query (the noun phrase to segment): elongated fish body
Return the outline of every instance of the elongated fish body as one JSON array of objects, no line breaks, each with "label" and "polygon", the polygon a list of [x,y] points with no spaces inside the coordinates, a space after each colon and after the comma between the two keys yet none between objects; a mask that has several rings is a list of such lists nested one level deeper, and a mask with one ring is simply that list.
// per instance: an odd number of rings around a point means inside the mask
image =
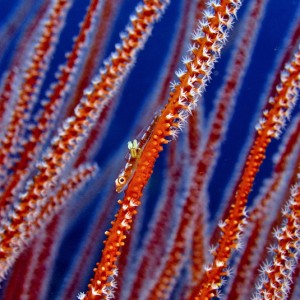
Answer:
[{"label": "elongated fish body", "polygon": [[116,188],[116,192],[120,193],[121,192],[125,189],[132,178],[137,166],[139,159],[146,144],[150,137],[153,130],[155,124],[159,116],[155,116],[155,117],[151,123],[142,133],[141,137],[128,142],[128,147],[129,151],[127,156],[126,157],[126,164],[124,168],[122,169],[117,178],[115,181]]}]

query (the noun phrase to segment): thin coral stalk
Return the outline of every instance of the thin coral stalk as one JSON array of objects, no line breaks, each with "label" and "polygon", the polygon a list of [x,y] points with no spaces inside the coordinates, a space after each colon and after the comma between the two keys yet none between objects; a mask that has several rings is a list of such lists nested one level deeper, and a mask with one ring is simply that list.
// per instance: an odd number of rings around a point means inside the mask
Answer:
[{"label": "thin coral stalk", "polygon": [[186,70],[178,71],[177,75],[180,79],[180,84],[174,84],[175,89],[171,94],[168,103],[159,116],[154,126],[152,134],[145,146],[143,150],[133,177],[127,188],[123,200],[118,202],[121,206],[111,229],[107,232],[108,238],[105,242],[105,247],[103,251],[101,260],[96,269],[94,277],[91,281],[87,295],[82,295],[82,299],[98,299],[105,297],[111,297],[114,289],[114,276],[116,276],[117,269],[116,262],[121,253],[120,250],[124,244],[127,236],[127,232],[131,227],[131,223],[134,216],[137,212],[136,208],[140,205],[140,199],[142,195],[143,189],[147,183],[152,173],[153,167],[158,155],[163,149],[162,145],[169,142],[168,137],[175,137],[185,121],[190,111],[194,109],[198,95],[202,92],[209,77],[214,64],[225,41],[235,15],[240,5],[240,1],[224,1],[220,4],[212,0],[210,9],[205,12],[206,20],[200,24],[200,29],[194,34],[193,39],[195,44],[190,47],[191,56],[186,63]]},{"label": "thin coral stalk", "polygon": [[[36,17],[31,20],[24,30],[23,36],[17,43],[17,48],[18,50],[17,55],[14,55],[8,71],[4,74],[3,79],[3,84],[0,88],[0,123],[3,129],[6,128],[7,124],[11,111],[11,110],[17,99],[15,90],[18,90],[20,83],[21,79],[19,75],[22,69],[23,62],[26,57],[27,52],[33,40],[34,35],[38,34],[38,28],[41,22],[41,20],[45,19],[45,16],[48,11],[50,4],[50,0],[46,0],[40,7],[36,13]],[[0,41],[4,40],[0,32]],[[0,137],[3,139],[4,129]],[[30,8],[27,1],[26,5]]]},{"label": "thin coral stalk", "polygon": [[[139,260],[134,279],[129,296],[129,299],[134,299],[145,298],[148,293],[150,288],[148,282],[158,278],[160,274],[156,271],[153,270],[153,266],[156,266],[156,270],[161,268],[163,265],[165,257],[174,237],[169,235],[171,223],[174,217],[173,214],[175,211],[175,203],[174,199],[176,198],[177,188],[180,184],[184,170],[183,161],[179,162],[176,158],[176,152],[178,152],[178,145],[174,143],[170,148],[168,165],[169,165],[167,177],[168,179],[165,185],[164,192],[159,202],[160,204],[153,218],[152,224],[150,226],[149,234],[147,235],[142,256]],[[159,249],[156,247],[157,244],[165,245]]]},{"label": "thin coral stalk", "polygon": [[[207,185],[210,177],[209,170],[212,170],[220,153],[221,142],[225,137],[232,111],[236,103],[238,93],[252,54],[260,23],[259,21],[263,16],[267,1],[261,0],[257,0],[250,4],[244,18],[244,28],[240,31],[236,49],[232,54],[227,70],[227,74],[224,83],[218,93],[215,108],[210,119],[209,132],[204,147],[204,149],[199,158],[198,164],[199,164],[197,172],[202,175],[198,184],[199,194],[204,192],[204,185]],[[197,251],[193,251],[193,261],[192,265],[193,269],[193,284],[195,285],[200,280],[204,264],[199,264],[203,259],[206,247],[200,251],[199,246]],[[205,210],[200,210],[200,215],[196,218],[193,244],[197,245],[196,237],[198,237],[198,243],[202,244],[205,234],[203,231],[204,226],[199,224],[205,224],[205,218],[201,214]]]},{"label": "thin coral stalk", "polygon": [[229,261],[232,251],[240,247],[240,239],[246,220],[246,207],[248,196],[251,190],[256,175],[265,157],[266,148],[273,138],[279,137],[280,133],[284,124],[289,116],[298,96],[300,61],[300,47],[295,53],[290,63],[285,66],[285,70],[281,74],[281,83],[277,88],[277,94],[269,100],[270,109],[263,112],[265,117],[260,120],[257,129],[257,136],[250,151],[242,177],[235,195],[235,203],[231,207],[228,218],[224,222],[220,222],[220,227],[223,233],[219,241],[219,245],[214,254],[214,261],[208,268],[198,287],[194,291],[191,297],[197,299],[205,299],[217,296],[218,290],[222,285],[223,281],[222,277],[228,276],[227,269],[229,265]]},{"label": "thin coral stalk", "polygon": [[79,33],[75,40],[71,51],[67,56],[67,61],[60,69],[57,75],[57,81],[47,93],[49,99],[42,101],[42,109],[35,118],[36,125],[33,125],[30,132],[30,137],[24,144],[22,148],[22,153],[20,154],[20,158],[16,163],[14,167],[15,172],[8,178],[6,178],[6,184],[1,199],[1,205],[5,207],[12,202],[13,195],[17,195],[32,168],[32,161],[39,157],[39,153],[42,147],[46,142],[53,129],[53,123],[63,103],[65,96],[68,92],[72,83],[72,78],[84,56],[84,50],[87,46],[91,33],[96,29],[94,25],[94,20],[99,10],[100,2],[99,0],[91,1],[84,19]]},{"label": "thin coral stalk", "polygon": [[270,242],[270,231],[275,219],[279,224],[281,219],[277,217],[281,207],[283,207],[282,199],[282,194],[285,194],[287,189],[286,182],[291,181],[290,177],[293,175],[289,171],[295,163],[298,165],[300,152],[300,139],[297,143],[297,138],[299,138],[300,126],[300,121],[299,116],[295,120],[296,122],[287,133],[287,139],[284,143],[284,147],[278,155],[279,159],[274,167],[274,173],[268,181],[267,186],[258,197],[259,201],[255,201],[254,207],[249,213],[249,220],[245,234],[245,247],[237,264],[237,267],[232,278],[232,285],[228,294],[228,299],[244,299],[250,296],[250,291],[256,280],[259,265],[266,259],[267,255],[265,250]]},{"label": "thin coral stalk", "polygon": [[[61,208],[73,194],[77,191],[92,177],[98,168],[94,165],[84,165],[73,171],[66,182],[61,181],[58,190],[54,192],[54,194],[49,197],[47,204],[40,209],[39,214],[32,210],[33,202],[29,203],[28,212],[27,210],[25,216],[18,217],[15,213],[11,213],[15,220],[15,224],[9,225],[9,221],[5,221],[3,222],[0,258],[0,279],[3,280],[9,269],[29,241],[31,241],[40,229],[44,228],[47,224]],[[25,219],[21,224],[17,223],[22,217]],[[13,226],[8,228],[5,232],[5,226]],[[16,233],[15,228],[19,230],[17,235]]]},{"label": "thin coral stalk", "polygon": [[[296,184],[292,187],[289,201],[283,210],[284,219],[282,225],[274,231],[274,235],[277,240],[277,245],[271,246],[270,251],[273,255],[272,262],[266,262],[261,268],[262,275],[259,283],[256,287],[256,293],[253,299],[286,299],[292,282],[292,275],[295,270],[300,254],[300,249],[299,245],[300,241],[300,222],[299,224],[300,216],[300,183],[298,179]],[[298,173],[298,178],[300,177]]]},{"label": "thin coral stalk", "polygon": [[[117,46],[115,51],[107,62],[99,77],[95,78],[90,88],[85,91],[85,95],[75,110],[75,116],[68,118],[64,123],[57,136],[53,139],[51,147],[43,158],[43,162],[39,163],[37,167],[38,171],[32,182],[28,185],[27,190],[21,197],[20,203],[14,205],[15,211],[11,219],[4,224],[1,234],[0,255],[0,261],[4,263],[3,268],[3,273],[7,272],[7,268],[11,263],[7,265],[3,261],[8,260],[18,243],[18,237],[22,235],[24,222],[31,222],[37,219],[41,210],[45,205],[47,196],[57,183],[62,171],[75,153],[80,147],[82,142],[95,122],[103,107],[111,96],[116,92],[120,83],[128,73],[134,62],[137,52],[144,44],[151,31],[152,25],[160,16],[168,2],[152,1],[146,1],[144,6],[138,6],[136,15],[132,17],[132,27],[127,27],[128,34],[122,37],[122,44]],[[31,212],[33,206],[37,209]],[[30,211],[30,218],[28,221],[28,215]]]},{"label": "thin coral stalk", "polygon": [[6,132],[4,137],[1,141],[0,154],[0,166],[1,175],[0,179],[1,185],[5,180],[8,168],[13,164],[10,158],[12,154],[16,153],[17,145],[20,141],[25,129],[24,124],[28,121],[29,115],[35,104],[47,69],[48,69],[50,58],[58,41],[58,37],[64,22],[67,10],[70,6],[71,2],[64,0],[57,0],[52,2],[52,4],[49,9],[49,13],[41,27],[41,33],[37,43],[32,46],[30,57],[28,60],[22,83],[18,95],[18,101],[12,115]]},{"label": "thin coral stalk", "polygon": [[116,16],[118,12],[120,6],[123,0],[109,1],[111,0],[101,0],[102,3],[99,17],[94,21],[94,25],[97,29],[91,42],[92,44],[86,53],[84,62],[76,84],[71,91],[70,100],[66,108],[66,116],[71,116],[76,106],[79,102],[82,96],[84,90],[89,84],[92,78],[97,71],[102,58],[104,54],[105,45],[112,29],[110,26],[113,20]]},{"label": "thin coral stalk", "polygon": [[[280,73],[284,68],[285,64],[290,60],[293,54],[293,51],[299,40],[300,32],[300,13],[295,13],[296,18],[293,21],[288,33],[285,39],[283,50],[279,53],[276,64],[271,77],[268,81],[266,86],[266,90],[264,93],[266,96],[262,98],[265,103],[264,100],[270,97],[276,93],[276,86],[280,80]],[[227,196],[223,200],[222,208],[219,210],[219,214],[215,217],[216,221],[226,219],[231,205],[234,201],[234,190],[236,190],[241,177],[243,172],[243,167],[245,164],[246,158],[244,154],[243,153],[235,172],[237,175],[235,179],[233,179],[227,192]],[[211,236],[211,243],[216,243],[219,233],[217,222],[214,227],[213,232]],[[246,154],[249,153],[252,141],[255,137],[252,137],[252,139],[242,152]],[[263,103],[259,106],[264,107],[269,104]],[[297,12],[300,12],[299,8]]]}]

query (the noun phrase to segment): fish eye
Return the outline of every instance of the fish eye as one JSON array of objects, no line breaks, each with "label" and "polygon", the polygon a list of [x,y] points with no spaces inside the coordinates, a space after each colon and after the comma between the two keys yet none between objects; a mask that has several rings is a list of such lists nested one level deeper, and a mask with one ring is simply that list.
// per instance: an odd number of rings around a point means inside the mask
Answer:
[{"label": "fish eye", "polygon": [[116,192],[120,193],[121,192],[123,191],[126,186],[126,184],[127,180],[125,176],[121,176],[119,177],[115,180],[116,188]]},{"label": "fish eye", "polygon": [[118,179],[119,184],[124,184],[125,182],[125,176],[124,178],[123,176]]}]

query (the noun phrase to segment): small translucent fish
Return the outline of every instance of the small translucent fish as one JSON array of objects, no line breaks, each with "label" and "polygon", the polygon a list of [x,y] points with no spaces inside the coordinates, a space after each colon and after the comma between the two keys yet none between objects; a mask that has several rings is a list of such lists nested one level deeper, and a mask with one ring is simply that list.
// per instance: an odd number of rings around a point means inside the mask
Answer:
[{"label": "small translucent fish", "polygon": [[146,144],[150,137],[153,130],[155,124],[159,116],[155,116],[155,117],[151,123],[143,133],[140,139],[134,139],[133,141],[129,141],[128,144],[129,154],[127,157],[127,161],[125,167],[119,174],[116,180],[115,181],[116,188],[116,192],[120,193],[121,192],[125,189],[132,178],[137,166],[139,159]]}]

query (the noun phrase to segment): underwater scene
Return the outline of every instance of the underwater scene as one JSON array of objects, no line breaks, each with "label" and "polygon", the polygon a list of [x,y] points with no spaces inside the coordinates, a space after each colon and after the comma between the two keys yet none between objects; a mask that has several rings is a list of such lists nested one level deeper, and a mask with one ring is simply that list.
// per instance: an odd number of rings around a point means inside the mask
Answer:
[{"label": "underwater scene", "polygon": [[300,2],[296,0],[112,0],[0,0],[0,285],[0,300],[118,299],[123,300],[292,299],[300,299],[300,106],[298,101],[300,86]]}]

